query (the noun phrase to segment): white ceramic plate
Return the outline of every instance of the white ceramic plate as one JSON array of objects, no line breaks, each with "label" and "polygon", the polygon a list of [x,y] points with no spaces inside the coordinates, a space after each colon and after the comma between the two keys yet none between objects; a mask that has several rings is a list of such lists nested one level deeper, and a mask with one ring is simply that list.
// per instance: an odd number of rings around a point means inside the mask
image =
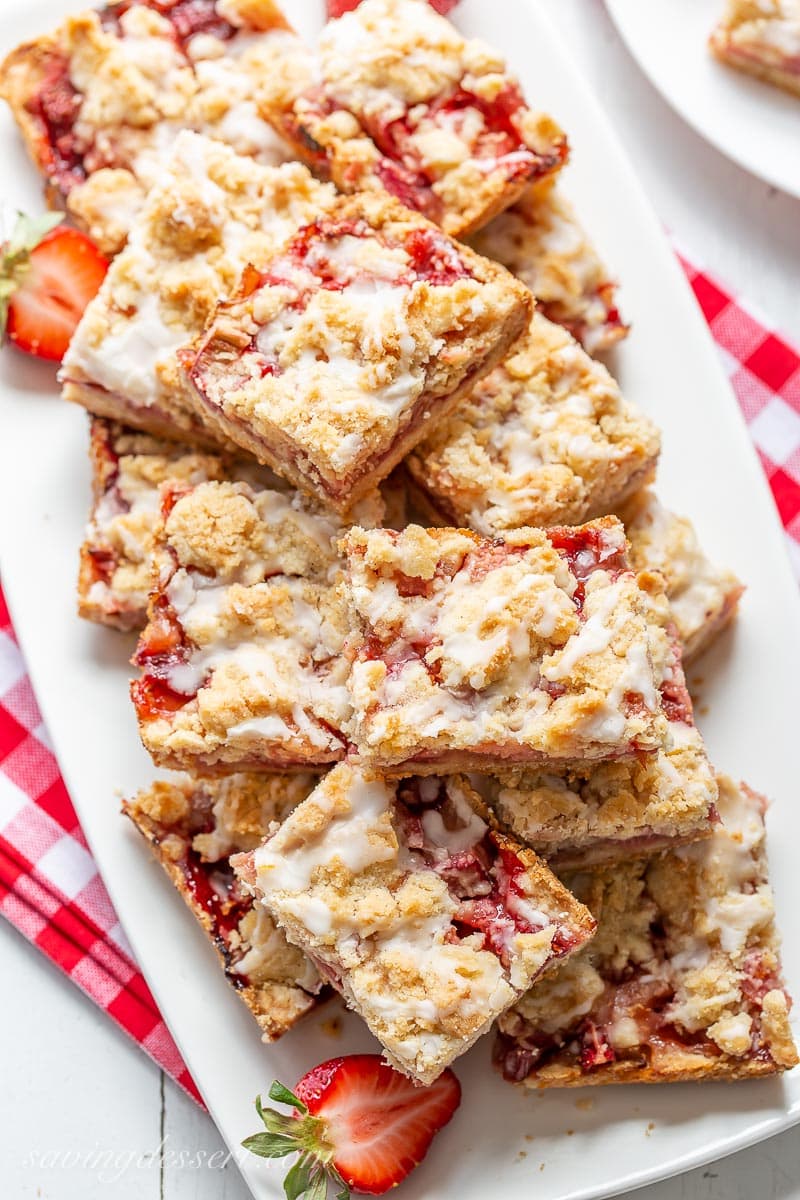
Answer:
[{"label": "white ceramic plate", "polygon": [[606,0],[608,9],[635,60],[667,101],[697,132],[740,166],[787,192],[800,198],[800,99],[720,63],[708,52],[708,37],[724,8],[724,0]]},{"label": "white ceramic plate", "polygon": [[[662,496],[695,517],[705,543],[749,582],[740,625],[703,666],[704,728],[717,763],[776,797],[769,822],[779,911],[786,919],[788,977],[800,996],[800,930],[788,921],[800,908],[800,879],[794,849],[800,840],[795,751],[800,671],[800,608],[767,488],[699,312],[619,145],[534,0],[465,0],[457,18],[464,30],[498,43],[522,77],[529,95],[553,111],[570,132],[575,156],[569,183],[602,250],[624,281],[622,304],[636,324],[616,363],[625,388],[664,428]],[[77,553],[89,498],[85,414],[57,399],[52,370],[7,350],[0,357],[0,540],[4,585],[51,736],[87,836],[148,981],[224,1136],[232,1147],[257,1127],[252,1101],[276,1076],[290,1084],[320,1059],[375,1045],[356,1019],[348,1016],[342,1036],[333,1039],[313,1017],[272,1049],[261,1045],[254,1024],[220,974],[211,948],[127,822],[118,815],[119,797],[152,777],[152,768],[139,745],[127,693],[129,638],[80,622],[73,611]],[[742,1084],[587,1091],[592,1105],[579,1108],[580,1092],[524,1094],[504,1083],[490,1070],[490,1039],[485,1039],[456,1068],[464,1086],[464,1105],[402,1192],[406,1200],[515,1196],[534,1190],[538,1200],[573,1200],[612,1195],[702,1163],[770,1135],[800,1119],[800,1078]],[[0,47],[48,27],[67,7],[65,0],[32,0],[22,8],[6,0],[0,8]],[[13,202],[35,209],[40,192],[5,112],[0,119],[4,183]],[[247,1157],[241,1165],[256,1197],[279,1197],[283,1167]],[[293,0],[292,13],[304,32],[312,32],[321,6],[316,0]]]}]

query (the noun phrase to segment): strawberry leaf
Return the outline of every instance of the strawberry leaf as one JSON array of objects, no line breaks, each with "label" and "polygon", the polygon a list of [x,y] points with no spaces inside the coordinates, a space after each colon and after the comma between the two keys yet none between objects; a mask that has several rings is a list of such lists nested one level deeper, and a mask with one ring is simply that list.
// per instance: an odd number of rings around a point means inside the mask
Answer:
[{"label": "strawberry leaf", "polygon": [[324,1168],[319,1168],[316,1173],[311,1179],[305,1191],[305,1200],[326,1200],[328,1187],[328,1175]]},{"label": "strawberry leaf", "polygon": [[[277,1080],[274,1080],[269,1091],[269,1098],[274,1101],[290,1105],[299,1111],[304,1114],[308,1112],[307,1106],[292,1092]],[[260,1108],[258,1114],[262,1116]]]},{"label": "strawberry leaf", "polygon": [[287,1173],[284,1182],[284,1188],[287,1200],[297,1200],[307,1190],[313,1165],[313,1160],[303,1155]]},{"label": "strawberry leaf", "polygon": [[63,222],[64,218],[62,213],[48,212],[32,219],[22,212],[18,212],[15,226],[7,243],[3,249],[4,259],[17,258],[28,255],[42,240],[47,233]]},{"label": "strawberry leaf", "polygon": [[298,1152],[299,1148],[296,1139],[269,1133],[259,1133],[244,1139],[241,1144],[244,1148],[260,1157],[271,1158],[279,1158]]}]

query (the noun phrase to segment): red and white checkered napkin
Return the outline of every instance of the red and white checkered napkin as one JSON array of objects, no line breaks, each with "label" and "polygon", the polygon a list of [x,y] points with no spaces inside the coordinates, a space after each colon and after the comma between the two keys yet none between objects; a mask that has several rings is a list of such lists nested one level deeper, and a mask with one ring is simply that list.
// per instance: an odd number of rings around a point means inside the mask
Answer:
[{"label": "red and white checkered napkin", "polygon": [[[117,918],[87,847],[51,749],[0,591],[0,912],[65,972],[199,1102],[199,1095],[129,950]],[[796,569],[800,577],[800,355],[765,323],[681,255],[682,263],[714,337],[770,481]]]},{"label": "red and white checkered napkin", "polygon": [[87,846],[53,754],[0,589],[0,912],[43,952],[145,1049],[199,1103],[203,1103],[135,962],[109,898]]}]

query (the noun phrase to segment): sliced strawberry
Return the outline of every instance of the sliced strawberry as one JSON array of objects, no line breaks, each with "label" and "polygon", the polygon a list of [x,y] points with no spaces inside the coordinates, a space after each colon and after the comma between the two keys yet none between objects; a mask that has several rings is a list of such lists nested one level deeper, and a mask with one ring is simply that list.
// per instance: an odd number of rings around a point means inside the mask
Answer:
[{"label": "sliced strawberry", "polygon": [[[335,19],[353,10],[359,6],[361,0],[326,0],[326,6],[328,19]],[[459,0],[428,0],[430,6],[443,16],[449,13],[457,4]]]},{"label": "sliced strawberry", "polygon": [[340,1188],[339,1197],[348,1197],[350,1188],[359,1193],[382,1194],[401,1182],[424,1158],[436,1133],[450,1120],[461,1100],[460,1086],[453,1072],[447,1069],[432,1085],[422,1088],[390,1067],[378,1055],[357,1055],[333,1059],[319,1065],[299,1080],[294,1094],[276,1081],[270,1090],[270,1098],[292,1106],[296,1110],[291,1117],[263,1107],[259,1098],[255,1105],[267,1131],[244,1140],[243,1146],[262,1157],[281,1157],[295,1152],[300,1156],[285,1180],[286,1197],[325,1197],[328,1179]]},{"label": "sliced strawberry", "polygon": [[109,265],[89,237],[79,231],[60,224],[61,218],[55,214],[48,214],[39,220],[32,221],[21,215],[12,236],[3,248],[0,266],[0,333],[5,331],[12,342],[25,352],[48,360],[61,361],[87,304],[97,293]]}]

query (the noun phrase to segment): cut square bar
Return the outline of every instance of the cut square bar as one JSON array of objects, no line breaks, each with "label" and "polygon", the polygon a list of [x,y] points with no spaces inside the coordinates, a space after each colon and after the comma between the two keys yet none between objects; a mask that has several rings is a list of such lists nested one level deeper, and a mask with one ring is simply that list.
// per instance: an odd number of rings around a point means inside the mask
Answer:
[{"label": "cut square bar", "polygon": [[512,1002],[526,983],[582,945],[593,934],[593,920],[531,851],[499,833],[477,794],[460,777],[413,779],[390,783],[366,777],[346,763],[338,765],[259,850],[233,860],[236,871],[295,944],[300,945],[381,1042],[392,1066],[427,1084],[490,1027],[492,1020]]},{"label": "cut square bar", "polygon": [[284,61],[283,70],[265,78],[261,96],[264,112],[301,157],[347,192],[373,186],[388,190],[405,204],[420,211],[453,236],[462,237],[481,226],[521,196],[529,182],[558,170],[567,158],[566,137],[551,117],[528,108],[517,79],[509,73],[502,56],[479,39],[467,40],[423,0],[364,0],[356,10],[328,23],[320,36],[317,53]]},{"label": "cut square bar", "polygon": [[435,421],[442,419],[483,375],[501,360],[526,327],[531,315],[531,294],[506,271],[450,240],[437,228],[380,192],[342,198],[335,210],[301,227],[260,271],[248,271],[238,299],[221,304],[212,323],[191,350],[181,354],[199,412],[212,429],[342,512],[383,479]]},{"label": "cut square bar", "polygon": [[800,8],[795,0],[726,0],[726,9],[723,17],[712,33],[710,40],[711,50],[720,61],[800,96]]},{"label": "cut square bar", "polygon": [[[159,765],[205,772],[248,770],[305,770],[321,767],[344,757],[351,708],[346,686],[348,667],[344,654],[347,614],[335,586],[341,569],[334,542],[343,529],[330,511],[315,510],[312,501],[294,494],[229,482],[207,482],[184,494],[166,492],[163,509],[164,523],[155,547],[155,580],[147,624],[134,659],[143,674],[131,687],[143,742]],[[379,520],[383,509],[375,502],[373,514]]]},{"label": "cut square bar", "polygon": [[166,485],[188,488],[209,480],[243,480],[287,491],[282,481],[257,464],[234,459],[231,455],[202,452],[190,446],[145,434],[95,416],[91,420],[90,457],[92,472],[93,501],[90,519],[80,553],[78,606],[81,617],[126,631],[140,629],[146,624],[148,595],[152,584],[152,561],[155,539],[161,523],[161,489]]},{"label": "cut square bar", "polygon": [[536,313],[527,333],[507,359],[480,382],[450,416],[439,422],[411,453],[405,463],[417,489],[444,523],[469,526],[488,536],[527,525],[575,524],[616,510],[627,497],[654,476],[661,440],[653,423],[633,405],[625,401],[618,386],[604,366],[590,358],[564,329]]},{"label": "cut square bar", "polygon": [[569,1086],[742,1078],[775,1074],[796,1065],[798,1059],[788,1020],[790,1002],[782,982],[773,899],[767,876],[763,797],[722,775],[719,804],[722,823],[710,838],[691,846],[593,872],[564,877],[568,886],[591,908],[599,923],[593,944],[540,983],[500,1019],[495,1060],[507,1079],[531,1087]]}]

